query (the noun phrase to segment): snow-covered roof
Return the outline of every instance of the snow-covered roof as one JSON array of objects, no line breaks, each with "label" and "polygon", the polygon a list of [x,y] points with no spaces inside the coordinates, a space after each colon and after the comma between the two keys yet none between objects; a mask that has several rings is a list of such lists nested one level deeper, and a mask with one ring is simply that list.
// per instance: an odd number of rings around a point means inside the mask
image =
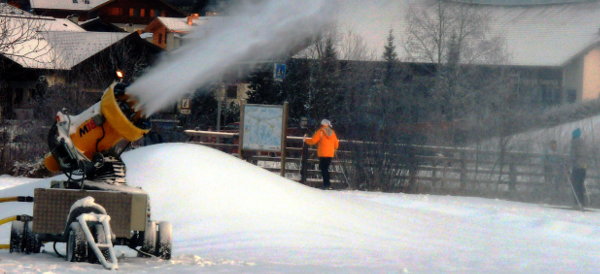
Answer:
[{"label": "snow-covered roof", "polygon": [[115,32],[67,32],[61,31],[59,32],[45,32],[41,33],[46,41],[48,41],[54,54],[56,69],[69,69],[117,42],[129,35],[129,33]]},{"label": "snow-covered roof", "polygon": [[[580,3],[553,5],[511,6],[479,5],[472,6],[488,14],[491,31],[490,36],[497,35],[505,40],[506,48],[509,58],[506,63],[511,65],[534,66],[562,66],[579,54],[599,42],[600,16],[600,1],[589,1]],[[409,24],[406,14],[410,6],[429,7],[430,11],[434,13],[435,5],[431,5],[431,1],[414,1],[410,0],[390,1],[381,0],[367,6],[361,11],[352,11],[351,7],[346,7],[347,11],[342,11],[338,25],[342,28],[342,32],[349,30],[362,36],[368,44],[370,50],[375,51],[377,58],[381,56],[389,28],[393,29],[396,40],[397,52],[401,60],[409,60],[409,55],[404,51],[403,44],[408,36],[407,28]],[[420,60],[426,62],[429,60]]]},{"label": "snow-covered roof", "polygon": [[113,0],[30,0],[31,8],[34,9],[46,9],[67,10],[71,10],[84,11],[93,9],[108,2]]},{"label": "snow-covered roof", "polygon": [[0,18],[15,30],[10,36],[17,37],[10,47],[0,47],[0,54],[26,68],[69,70],[76,65],[127,36],[129,33],[95,32],[87,32],[76,24],[66,19],[57,19],[49,17],[29,16],[0,16]]},{"label": "snow-covered roof", "polygon": [[510,58],[509,63],[514,65],[537,66],[561,66],[591,46],[599,42],[600,14],[600,2],[553,6],[525,7],[499,7],[489,8],[493,18],[492,28],[499,36],[504,37]]},{"label": "snow-covered roof", "polygon": [[[42,31],[86,31],[75,23],[67,19],[63,19],[50,17],[46,16],[39,16],[28,13],[23,11],[23,14],[16,14],[12,13],[8,14],[0,14],[0,20],[8,25],[19,26],[20,31],[28,31],[23,29],[25,27]],[[22,10],[16,9],[20,11]]]},{"label": "snow-covered roof", "polygon": [[0,3],[0,15],[31,15],[31,14],[25,11],[8,4],[4,3]]},{"label": "snow-covered roof", "polygon": [[210,20],[206,17],[200,17],[192,19],[192,25],[188,24],[187,17],[160,17],[159,15],[158,19],[167,29],[171,31],[182,32],[188,32],[192,30],[195,26],[202,25]]}]

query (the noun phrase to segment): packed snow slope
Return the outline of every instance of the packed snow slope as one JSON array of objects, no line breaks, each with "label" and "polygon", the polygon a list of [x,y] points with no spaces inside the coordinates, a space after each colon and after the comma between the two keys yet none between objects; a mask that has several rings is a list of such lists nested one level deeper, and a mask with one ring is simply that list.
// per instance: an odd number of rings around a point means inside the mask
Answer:
[{"label": "packed snow slope", "polygon": [[[324,191],[303,186],[211,148],[188,144],[163,144],[141,148],[124,154],[129,184],[142,187],[150,194],[154,219],[172,221],[174,228],[174,259],[169,263],[158,260],[131,258],[122,259],[121,270],[140,272],[209,272],[220,271],[243,272],[536,272],[597,272],[600,267],[600,213],[558,209],[547,206],[477,198],[441,196],[373,193],[353,191]],[[62,272],[101,271],[100,265],[67,263],[49,254],[21,255],[0,251],[0,271]],[[0,177],[0,196],[32,194],[33,188],[48,185],[48,179],[2,187],[5,181],[15,181],[7,177]],[[30,205],[14,204],[0,204],[2,215],[31,211]],[[0,228],[0,244],[8,241],[8,228]],[[51,245],[44,247],[50,252]]]}]

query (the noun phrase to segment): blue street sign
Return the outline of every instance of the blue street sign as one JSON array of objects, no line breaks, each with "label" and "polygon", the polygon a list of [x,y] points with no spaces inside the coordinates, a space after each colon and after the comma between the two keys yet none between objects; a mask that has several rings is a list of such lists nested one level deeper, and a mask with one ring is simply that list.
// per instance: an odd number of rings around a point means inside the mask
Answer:
[{"label": "blue street sign", "polygon": [[285,78],[287,70],[286,64],[281,64],[275,63],[274,66],[274,80],[277,81],[283,81],[284,77]]}]

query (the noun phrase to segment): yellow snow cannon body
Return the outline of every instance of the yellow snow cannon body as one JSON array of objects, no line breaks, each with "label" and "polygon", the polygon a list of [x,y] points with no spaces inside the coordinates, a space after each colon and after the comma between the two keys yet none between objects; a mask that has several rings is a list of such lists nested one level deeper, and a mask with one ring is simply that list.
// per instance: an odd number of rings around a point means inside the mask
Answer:
[{"label": "yellow snow cannon body", "polygon": [[150,125],[140,112],[134,110],[135,100],[125,93],[126,84],[115,83],[106,89],[100,101],[78,115],[72,116],[59,111],[56,116],[56,123],[51,129],[48,142],[51,149],[51,154],[47,155],[44,161],[45,166],[52,172],[65,171],[72,171],[78,169],[84,170],[88,175],[92,175],[94,157],[99,153],[104,154],[109,151],[117,149],[119,143],[133,142],[143,137],[150,130]]}]

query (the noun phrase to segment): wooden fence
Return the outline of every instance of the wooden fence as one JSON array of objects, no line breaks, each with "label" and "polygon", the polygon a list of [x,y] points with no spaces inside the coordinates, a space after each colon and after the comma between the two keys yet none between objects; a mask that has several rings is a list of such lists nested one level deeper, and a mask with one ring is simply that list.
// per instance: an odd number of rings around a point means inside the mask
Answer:
[{"label": "wooden fence", "polygon": [[[567,155],[552,155],[557,161],[553,163],[545,162],[545,154],[508,151],[504,152],[466,147],[422,146],[408,146],[397,144],[388,145],[383,148],[378,143],[346,140],[340,140],[340,149],[331,166],[332,183],[335,188],[369,188],[362,185],[364,177],[357,176],[357,169],[366,169],[371,174],[390,173],[398,183],[398,190],[421,193],[465,195],[503,198],[553,204],[573,204],[573,198],[569,175]],[[321,182],[315,148],[303,146],[302,137],[288,136],[286,150],[285,177],[312,186],[320,186]],[[190,142],[211,146],[240,157],[237,132],[186,131]],[[593,206],[600,206],[600,159],[592,158],[586,180],[587,194]],[[243,159],[269,170],[280,173],[281,163],[279,153],[244,153]],[[391,162],[381,167],[378,162]]]}]

